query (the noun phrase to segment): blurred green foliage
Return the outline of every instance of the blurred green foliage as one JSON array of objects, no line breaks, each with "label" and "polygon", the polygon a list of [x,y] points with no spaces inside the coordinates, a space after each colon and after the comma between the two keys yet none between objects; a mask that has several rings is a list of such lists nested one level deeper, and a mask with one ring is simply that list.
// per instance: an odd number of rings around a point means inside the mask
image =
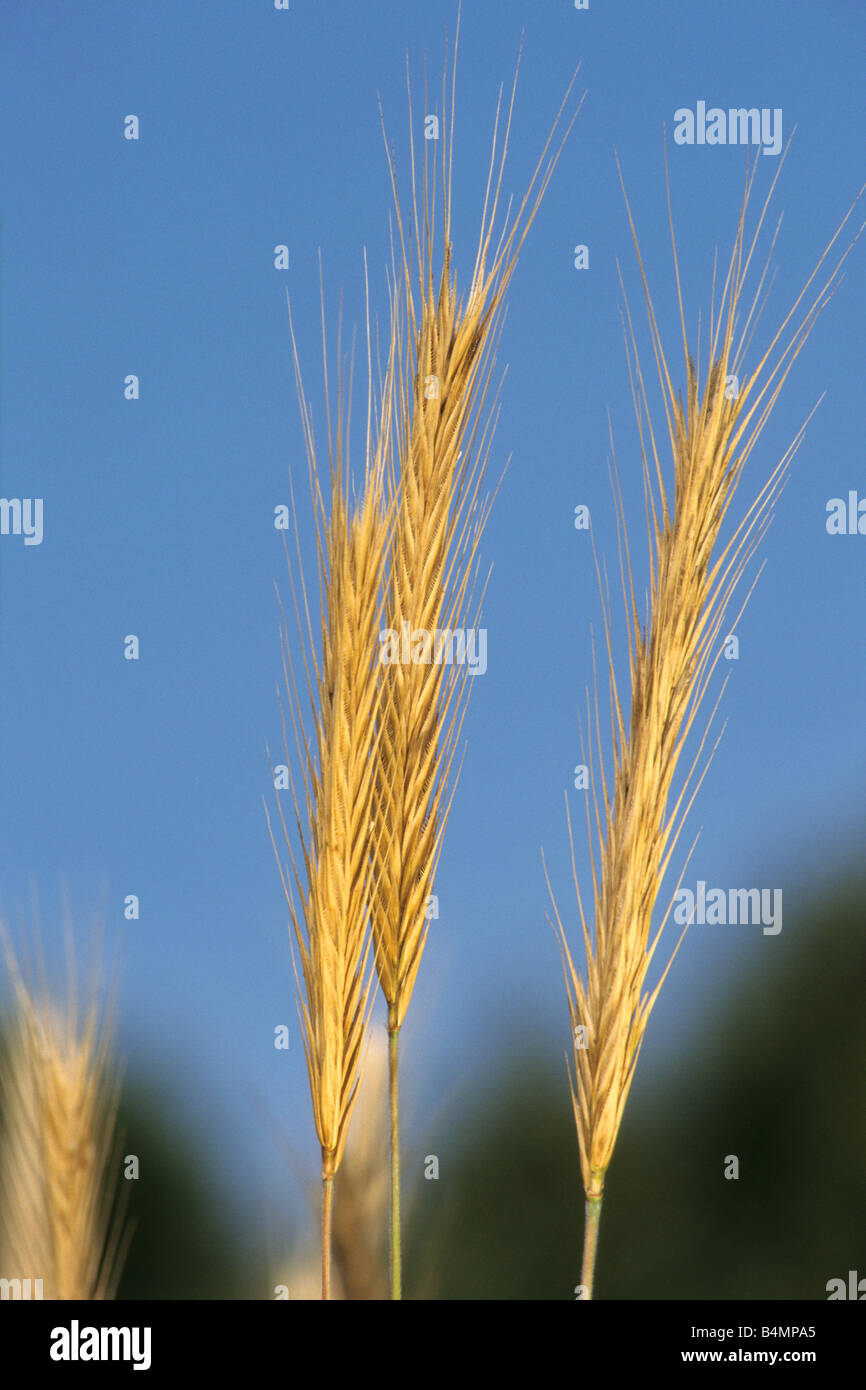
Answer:
[{"label": "blurred green foliage", "polygon": [[135,1153],[140,1163],[140,1178],[129,1184],[129,1216],[133,1224],[127,1258],[117,1295],[118,1299],[246,1299],[262,1295],[245,1272],[251,1265],[251,1253],[241,1249],[206,1161],[192,1150],[189,1136],[178,1134],[159,1107],[153,1086],[126,1085],[119,1115],[119,1129],[124,1138],[124,1153]]},{"label": "blurred green foliage", "polygon": [[[862,872],[786,919],[787,950],[755,949],[746,976],[735,982],[675,1070],[648,1089],[638,1071],[608,1179],[596,1275],[596,1297],[607,1299],[826,1299],[826,1281],[855,1269],[866,1274],[866,886]],[[457,1196],[445,1214],[433,1183],[423,1184],[410,1250],[410,1293],[449,1299],[569,1299],[579,1281],[583,1201],[576,1141],[564,1067],[553,1058],[537,1064],[505,1059],[499,1092],[472,1117],[447,1182]],[[738,1180],[724,1178],[725,1156],[735,1154],[741,1163]]]},{"label": "blurred green foliage", "polygon": [[[866,884],[861,872],[786,917],[784,952],[773,939],[751,953],[745,974],[732,982],[683,1057],[650,1084],[639,1068],[608,1179],[601,1231],[595,1295],[604,1299],[826,1299],[826,1281],[855,1269],[866,1274]],[[408,1297],[440,1299],[572,1299],[579,1280],[583,1210],[576,1136],[562,1057],[504,1053],[497,1087],[481,1104],[473,1094],[453,1107],[446,1169],[438,1182],[420,1181],[407,1196],[412,1213],[405,1239]],[[125,1151],[138,1154],[142,1176],[128,1187],[134,1232],[118,1296],[122,1299],[244,1299],[269,1297],[269,1253],[253,1234],[243,1238],[203,1157],[167,1117],[155,1086],[139,1077],[125,1086],[120,1118]],[[724,1178],[726,1155],[739,1157],[739,1179]],[[404,1157],[410,1150],[418,1137],[407,1133]]]}]

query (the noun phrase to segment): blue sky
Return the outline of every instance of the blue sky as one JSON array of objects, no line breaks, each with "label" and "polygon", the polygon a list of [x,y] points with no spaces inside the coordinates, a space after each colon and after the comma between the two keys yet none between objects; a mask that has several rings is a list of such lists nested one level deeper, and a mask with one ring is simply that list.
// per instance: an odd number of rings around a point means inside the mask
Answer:
[{"label": "blue sky", "polygon": [[[37,883],[46,933],[58,916],[63,878],[82,932],[103,901],[106,930],[122,951],[121,1040],[132,1061],[147,1060],[242,1203],[264,1209],[287,1184],[275,1127],[312,1163],[315,1155],[281,891],[264,822],[268,745],[277,742],[278,616],[273,588],[284,568],[271,514],[305,466],[289,351],[286,290],[290,292],[308,393],[321,424],[318,252],[332,333],[341,294],[346,343],[362,322],[365,248],[374,310],[384,315],[390,196],[376,97],[403,170],[408,163],[405,51],[420,93],[425,52],[435,91],[456,5],[292,3],[283,13],[266,0],[0,7],[0,216],[2,220],[2,496],[44,498],[44,540],[0,539],[0,902],[12,919]],[[689,327],[708,312],[713,249],[730,247],[743,189],[745,149],[671,144],[675,110],[696,105],[782,109],[784,137],[798,127],[773,203],[783,217],[764,329],[779,322],[863,182],[865,12],[858,3],[657,5],[467,3],[458,56],[454,242],[458,277],[470,274],[495,103],[525,37],[505,192],[521,195],[576,64],[586,99],[516,271],[498,364],[507,368],[491,471],[510,463],[486,533],[488,672],[473,684],[464,765],[438,877],[440,903],[405,1033],[410,1123],[427,1136],[437,1100],[490,1085],[507,1051],[540,1039],[558,1060],[568,1033],[558,954],[547,921],[541,845],[564,901],[569,901],[563,795],[579,757],[578,716],[591,675],[589,631],[600,619],[589,543],[572,525],[575,504],[589,504],[599,554],[616,555],[607,465],[609,412],[635,537],[642,538],[639,463],[620,320],[619,258],[633,309],[641,291],[613,154],[618,152],[666,342],[678,346],[664,186],[663,129],[668,129],[672,195]],[[837,875],[862,842],[865,536],[827,536],[826,501],[865,488],[864,331],[866,240],[796,366],[747,472],[741,499],[750,498],[823,392],[762,552],[767,565],[740,628],[741,652],[724,701],[728,727],[691,822],[703,832],[687,881],[783,887],[790,928],[768,938],[748,927],[689,936],[663,994],[647,1040],[648,1077],[755,953],[783,952],[794,939],[796,903],[816,877]],[[273,1026],[292,1027],[290,1054],[273,1051]],[[756,194],[766,190],[779,161],[763,155]],[[141,920],[123,921],[125,894],[140,894]],[[125,634],[140,636],[141,660],[123,660]],[[289,244],[290,270],[273,269],[275,244]],[[141,377],[140,400],[123,399],[127,373]],[[140,116],[140,140],[122,138],[127,114]],[[589,270],[573,269],[575,244],[589,245]],[[583,804],[571,793],[579,836]]]}]

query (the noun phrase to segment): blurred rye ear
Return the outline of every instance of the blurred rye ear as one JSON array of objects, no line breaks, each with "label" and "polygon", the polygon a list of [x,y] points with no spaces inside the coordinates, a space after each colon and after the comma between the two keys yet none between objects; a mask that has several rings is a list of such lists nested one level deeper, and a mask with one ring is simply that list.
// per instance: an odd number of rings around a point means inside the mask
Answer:
[{"label": "blurred rye ear", "polygon": [[819,289],[821,269],[853,210],[852,206],[757,365],[747,375],[743,358],[757,321],[768,268],[765,264],[752,295],[743,296],[778,170],[751,235],[746,236],[746,216],[758,161],[749,175],[730,262],[717,299],[717,267],[714,263],[707,357],[702,364],[700,335],[692,353],[686,331],[668,180],[668,205],[683,356],[684,396],[676,389],[664,352],[627,197],[626,205],[638,260],[671,457],[673,493],[666,484],[632,321],[626,302],[626,348],[641,450],[649,556],[649,592],[638,606],[619,480],[613,465],[621,579],[629,655],[629,718],[622,705],[614,666],[610,604],[601,576],[613,751],[612,771],[604,767],[597,683],[587,726],[592,797],[586,800],[591,865],[593,928],[588,922],[576,868],[570,815],[568,825],[574,883],[586,962],[584,972],[576,968],[545,867],[565,972],[572,1031],[574,1073],[570,1080],[586,1203],[582,1284],[591,1298],[599,1221],[605,1181],[648,1019],[684,932],[653,990],[645,989],[646,976],[676,895],[676,889],[654,933],[650,929],[656,900],[680,834],[718,742],[703,756],[724,685],[708,717],[699,720],[697,743],[680,786],[673,788],[679,760],[702,706],[717,662],[750,594],[730,618],[732,598],[768,526],[790,462],[803,437],[808,419],[779,463],[763,479],[753,502],[723,538],[722,530],[746,465],[798,353],[836,286],[846,249]]},{"label": "blurred rye ear", "polygon": [[[357,1097],[339,1171],[334,1182],[332,1245],[331,1299],[343,1301],[378,1301],[386,1299],[388,1282],[386,1240],[388,1194],[386,1108],[387,1072],[387,1044],[383,1033],[369,1033]],[[302,1246],[273,1261],[270,1281],[276,1288],[283,1285],[292,1301],[318,1301],[321,1297],[321,1260],[315,1249]],[[312,1195],[312,1204],[318,1209],[318,1184]]]},{"label": "blurred rye ear", "polygon": [[400,250],[394,269],[394,300],[398,303],[395,450],[400,473],[388,477],[396,512],[389,553],[386,628],[411,644],[412,660],[383,660],[380,669],[380,734],[375,778],[372,917],[377,975],[388,1007],[391,1182],[391,1294],[402,1297],[400,1218],[398,1040],[426,943],[426,914],[456,780],[452,766],[468,695],[467,666],[438,659],[437,634],[464,630],[470,610],[477,551],[490,506],[479,495],[495,424],[495,408],[485,408],[507,290],[521,249],[579,109],[569,118],[557,149],[549,153],[577,74],[571,81],[515,219],[508,210],[494,242],[517,80],[516,73],[503,127],[502,91],[497,106],[475,264],[466,295],[460,298],[452,265],[451,191],[457,41],[449,95],[446,60],[442,91],[441,172],[425,138],[423,162],[416,155],[408,66],[412,242],[408,245],[393,154],[386,140]]},{"label": "blurred rye ear", "polygon": [[343,1298],[352,1301],[385,1300],[388,1295],[386,1236],[388,1195],[387,1134],[385,1123],[388,1067],[387,1047],[383,1033],[370,1033],[356,1110],[346,1147],[344,1161],[335,1185],[333,1233],[334,1263]]},{"label": "blurred rye ear", "polygon": [[[129,1233],[125,1220],[116,1129],[118,1082],[112,1056],[112,1027],[93,985],[83,1005],[78,998],[73,964],[69,964],[67,998],[61,1003],[50,995],[41,972],[38,990],[25,982],[14,956],[5,927],[0,927],[14,989],[12,1028],[0,1078],[2,1102],[2,1143],[0,1147],[0,1275],[5,1278],[41,1280],[44,1300],[100,1300],[113,1298],[125,1256]],[[66,940],[71,963],[71,939]]]},{"label": "blurred rye ear", "polygon": [[[281,641],[285,704],[280,698],[284,748],[298,849],[278,798],[278,815],[289,860],[283,864],[267,817],[302,968],[295,970],[299,1009],[316,1129],[321,1149],[322,1205],[322,1297],[330,1298],[333,1183],[342,1158],[359,1079],[363,1045],[368,1023],[373,972],[370,948],[370,834],[379,701],[377,647],[391,510],[385,494],[385,470],[390,437],[393,381],[393,332],[379,410],[373,419],[372,368],[368,307],[367,342],[369,376],[363,489],[359,501],[353,500],[348,454],[348,398],[340,373],[336,428],[331,423],[323,305],[322,329],[329,466],[329,502],[324,498],[311,416],[304,393],[294,330],[290,329],[315,525],[319,599],[317,643],[304,574],[293,498],[296,563],[288,560],[297,642],[293,643],[282,605]],[[309,716],[299,686],[292,647],[300,650]]]}]

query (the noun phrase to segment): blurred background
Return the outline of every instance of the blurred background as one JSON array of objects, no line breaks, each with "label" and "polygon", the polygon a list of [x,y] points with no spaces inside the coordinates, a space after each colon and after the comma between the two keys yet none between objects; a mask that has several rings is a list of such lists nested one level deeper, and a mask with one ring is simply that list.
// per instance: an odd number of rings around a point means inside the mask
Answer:
[{"label": "blurred background", "polygon": [[[812,890],[792,923],[797,943],[781,965],[761,960],[706,1012],[703,1027],[684,1040],[680,1055],[662,1062],[650,1046],[641,1060],[606,1189],[595,1296],[607,1299],[825,1299],[827,1281],[866,1269],[866,1244],[860,1215],[866,1203],[864,1085],[866,1070],[866,877],[860,864]],[[406,1297],[420,1299],[570,1299],[579,1280],[583,1199],[564,1063],[539,1044],[501,1032],[490,1040],[499,1052],[496,1068],[477,1067],[466,1087],[406,1129],[404,1150],[407,1272]],[[241,1173],[233,1190],[218,1156],[208,1152],[178,1106],[178,1087],[138,1067],[126,1079],[120,1117],[123,1151],[139,1155],[142,1176],[129,1193],[132,1236],[119,1299],[249,1299],[318,1297],[319,1264],[315,1244],[318,1192],[314,1173],[302,1174],[286,1155],[285,1199],[270,1210],[287,1214],[305,1192],[309,1207],[294,1219],[241,1227],[236,1213],[251,1201]],[[337,1181],[336,1268],[350,1297],[363,1299],[386,1297],[385,1047],[374,1036],[345,1164]],[[726,1178],[731,1155],[739,1160],[739,1178]]]},{"label": "blurred background", "polygon": [[[441,111],[441,64],[456,5],[255,3],[92,2],[85,11],[0,3],[0,491],[44,500],[44,541],[0,538],[0,907],[12,922],[26,921],[34,883],[48,942],[66,883],[76,922],[98,916],[120,957],[119,1050],[126,1061],[124,1128],[143,1163],[122,1297],[272,1297],[276,1283],[303,1289],[308,1248],[315,1264],[315,1148],[282,895],[265,822],[269,748],[279,747],[277,583],[285,578],[274,513],[306,470],[288,345],[287,289],[318,435],[323,433],[318,253],[332,348],[341,301],[345,352],[363,325],[365,248],[373,316],[384,319],[391,204],[377,96],[403,179],[408,169],[406,50],[411,60],[417,140],[424,110]],[[595,545],[615,576],[616,537],[608,473],[610,419],[638,567],[642,562],[642,490],[621,323],[621,272],[641,334],[640,285],[613,153],[620,159],[663,334],[675,359],[678,343],[664,177],[664,127],[688,326],[707,325],[714,251],[728,251],[742,200],[747,150],[670,145],[675,110],[698,103],[780,109],[790,146],[762,246],[784,213],[754,355],[769,342],[864,180],[862,60],[866,15],[854,0],[797,9],[773,1],[679,6],[484,3],[464,10],[457,70],[453,254],[463,283],[471,273],[497,96],[523,48],[505,195],[521,197],[575,66],[587,98],[518,265],[498,362],[506,374],[490,474],[508,467],[486,534],[488,672],[472,686],[463,769],[437,881],[439,905],[404,1035],[409,1292],[417,1297],[572,1297],[579,1264],[582,1198],[564,1060],[569,1024],[539,850],[576,937],[563,794],[568,790],[584,874],[583,795],[572,787],[599,608],[589,537],[573,528],[574,507],[589,505]],[[864,537],[826,534],[827,501],[865,488],[863,372],[866,269],[862,243],[790,378],[743,482],[743,510],[822,394],[762,551],[766,566],[742,622],[722,714],[728,725],[691,820],[701,834],[684,882],[783,890],[784,929],[694,926],[689,932],[652,1018],[609,1181],[597,1273],[600,1297],[823,1297],[826,1280],[866,1266],[862,1235],[864,1029]],[[356,446],[361,447],[365,363],[356,363]],[[756,209],[780,163],[759,155]],[[123,660],[126,634],[140,637],[140,661]],[[740,1180],[723,1179],[726,1154],[740,1156]],[[127,115],[139,115],[140,140],[123,139]],[[576,245],[589,246],[589,270],[574,269]],[[140,399],[124,399],[128,374],[140,377]],[[423,1178],[427,1155],[439,1157],[439,1180]],[[278,1025],[291,1030],[287,1052],[272,1045]],[[289,269],[273,268],[279,244],[290,249]],[[128,894],[140,899],[138,919],[123,916]]]}]

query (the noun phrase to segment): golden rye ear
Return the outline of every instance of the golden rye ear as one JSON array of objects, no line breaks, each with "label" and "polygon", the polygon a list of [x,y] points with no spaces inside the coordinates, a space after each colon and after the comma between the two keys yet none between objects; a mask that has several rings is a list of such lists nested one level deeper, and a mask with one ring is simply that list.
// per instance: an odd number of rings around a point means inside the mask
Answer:
[{"label": "golden rye ear", "polygon": [[598,1222],[605,1181],[648,1019],[682,936],[653,990],[646,989],[647,974],[673,902],[653,933],[652,922],[661,883],[714,750],[704,759],[704,751],[721,692],[702,728],[681,785],[674,791],[675,775],[688,738],[696,724],[726,636],[736,624],[752,589],[731,617],[733,597],[768,525],[790,461],[802,439],[808,419],[782,458],[771,470],[726,539],[722,531],[747,463],[792,366],[818,316],[835,289],[847,249],[824,281],[814,288],[824,264],[852,212],[851,208],[756,366],[746,375],[743,356],[756,323],[767,270],[747,298],[746,285],[778,171],[750,236],[746,232],[747,213],[758,163],[748,178],[730,260],[718,297],[713,273],[708,351],[703,364],[700,338],[691,345],[687,335],[668,186],[676,297],[682,333],[684,391],[678,392],[664,351],[627,197],[626,204],[637,255],[666,427],[673,487],[667,483],[628,303],[625,312],[628,365],[640,443],[650,565],[648,595],[638,605],[621,489],[614,459],[613,474],[629,661],[629,700],[621,700],[613,659],[611,615],[601,580],[613,745],[610,775],[601,754],[601,722],[597,686],[594,710],[588,712],[591,796],[586,803],[592,879],[592,927],[588,920],[576,870],[570,817],[568,829],[586,969],[577,970],[548,877],[548,884],[565,973],[573,1041],[572,1097],[586,1200],[586,1232],[582,1281],[591,1296]]},{"label": "golden rye ear", "polygon": [[[417,635],[434,650],[438,634],[464,632],[473,603],[473,581],[480,540],[490,507],[480,494],[497,414],[486,406],[506,296],[518,256],[580,108],[578,103],[553,154],[548,155],[578,73],[573,76],[515,219],[506,218],[497,236],[499,207],[516,92],[517,70],[505,116],[499,94],[473,275],[461,300],[452,261],[451,194],[456,77],[456,46],[449,96],[445,61],[441,110],[450,110],[450,121],[440,133],[441,170],[430,160],[427,140],[422,161],[416,156],[410,87],[409,92],[413,246],[407,245],[394,159],[387,145],[401,257],[393,272],[393,301],[399,304],[394,450],[398,466],[389,475],[396,517],[390,546],[386,617],[390,633]],[[382,665],[382,734],[378,748],[375,809],[373,925],[379,981],[388,1007],[390,1032],[398,1031],[405,1017],[426,941],[425,905],[429,899],[454,786],[453,761],[468,691],[465,665],[412,659],[405,654]]]},{"label": "golden rye ear", "polygon": [[[327,379],[327,349],[323,326],[329,470],[323,481],[292,328],[292,346],[305,441],[316,537],[320,640],[315,640],[295,512],[296,557],[289,566],[296,627],[292,635],[282,606],[281,639],[284,687],[281,705],[285,762],[288,767],[295,834],[291,833],[279,799],[277,813],[289,862],[283,865],[268,814],[268,824],[288,904],[300,969],[295,969],[300,1019],[321,1161],[323,1192],[323,1297],[329,1297],[333,1182],[341,1162],[356,1096],[371,1002],[373,971],[370,935],[370,842],[379,705],[377,647],[392,510],[385,493],[385,473],[390,445],[394,372],[394,334],[374,428],[370,386],[366,451],[361,496],[353,503],[347,453],[348,411],[339,382],[336,426],[332,426]],[[293,650],[300,650],[304,686],[299,684]],[[368,313],[368,364],[372,375]]]},{"label": "golden rye ear", "polygon": [[397,465],[389,473],[395,520],[389,551],[386,622],[400,656],[381,665],[380,722],[374,800],[372,921],[378,979],[387,1005],[390,1052],[392,1295],[400,1298],[398,1040],[427,940],[427,912],[456,780],[454,760],[468,693],[467,664],[440,660],[440,653],[456,631],[468,645],[467,620],[475,604],[473,594],[478,548],[490,505],[480,494],[497,414],[486,405],[506,296],[518,256],[580,107],[568,119],[558,147],[549,154],[577,75],[572,78],[529,185],[513,221],[507,213],[498,231],[499,209],[518,72],[504,119],[501,91],[497,107],[474,270],[462,299],[452,261],[451,194],[456,75],[456,45],[450,92],[443,72],[442,111],[451,115],[440,134],[441,170],[430,160],[427,140],[422,161],[416,157],[410,87],[411,223],[415,243],[407,243],[394,159],[387,145],[401,255],[393,268],[393,302],[398,303],[394,445]]},{"label": "golden rye ear", "polygon": [[82,1004],[78,997],[73,966],[69,969],[66,998],[55,999],[42,978],[38,989],[24,979],[3,926],[7,962],[15,989],[10,1044],[0,1077],[3,1123],[0,1145],[0,1269],[5,1277],[41,1279],[43,1299],[95,1301],[114,1297],[130,1234],[124,1215],[125,1206],[116,1129],[119,1086],[113,1056],[112,1013],[101,1004],[94,984]]}]

